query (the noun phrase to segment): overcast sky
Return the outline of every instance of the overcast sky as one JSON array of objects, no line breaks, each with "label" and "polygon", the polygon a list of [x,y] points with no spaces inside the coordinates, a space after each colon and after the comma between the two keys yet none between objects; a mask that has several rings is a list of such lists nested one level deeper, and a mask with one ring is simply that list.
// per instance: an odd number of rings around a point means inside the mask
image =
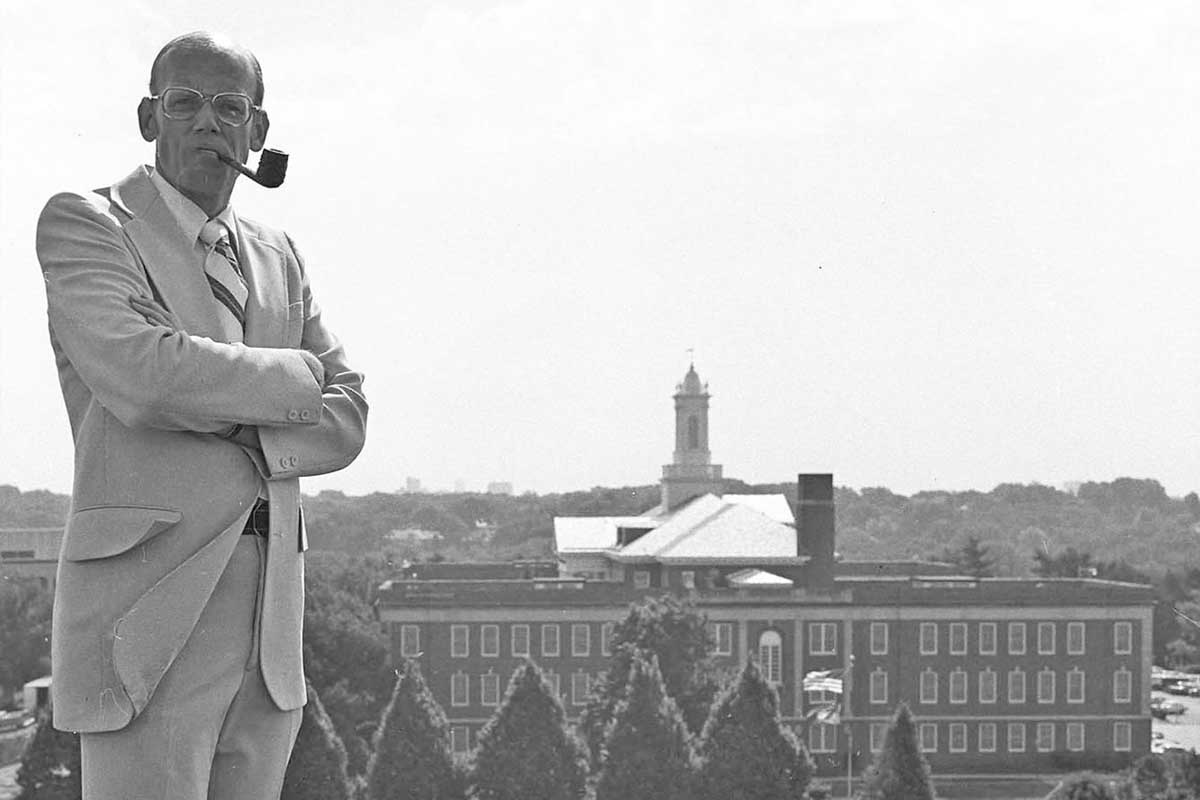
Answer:
[{"label": "overcast sky", "polygon": [[537,492],[656,482],[673,449],[672,392],[688,367],[688,347],[712,393],[711,450],[728,475],[752,482],[792,481],[798,471],[832,471],[839,486],[987,490],[1002,482],[1106,480],[1125,475],[1159,479],[1173,496],[1200,489],[1200,202],[1200,12],[1192,2],[773,2],[670,0],[332,3],[112,0],[48,14],[41,0],[5,0],[0,30],[0,484],[70,491],[72,447],[46,331],[45,299],[33,246],[36,215],[54,191],[109,185],[154,155],[138,134],[135,112],[155,53],[169,37],[198,28],[229,32],[261,57],[273,145],[293,154],[287,184],[274,192],[243,182],[233,196],[238,213],[289,229],[306,257],[317,297],[366,382],[371,411],[366,450],[347,471],[305,482],[305,490],[394,491],[411,475],[434,489],[504,480]]}]

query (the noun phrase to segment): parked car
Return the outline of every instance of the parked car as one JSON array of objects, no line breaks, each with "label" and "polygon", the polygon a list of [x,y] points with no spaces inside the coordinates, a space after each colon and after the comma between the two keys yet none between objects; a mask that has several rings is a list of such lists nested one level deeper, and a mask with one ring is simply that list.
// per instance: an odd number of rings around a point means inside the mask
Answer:
[{"label": "parked car", "polygon": [[1170,716],[1174,716],[1184,714],[1187,709],[1182,703],[1165,700],[1161,698],[1156,698],[1151,701],[1150,708],[1152,715],[1159,719],[1165,720]]}]

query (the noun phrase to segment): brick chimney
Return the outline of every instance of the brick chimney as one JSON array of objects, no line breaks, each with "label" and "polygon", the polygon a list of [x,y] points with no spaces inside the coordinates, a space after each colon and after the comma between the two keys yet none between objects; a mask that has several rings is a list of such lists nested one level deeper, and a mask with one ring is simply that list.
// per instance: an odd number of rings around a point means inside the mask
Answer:
[{"label": "brick chimney", "polygon": [[835,512],[832,474],[799,474],[796,513],[796,523],[798,552],[811,558],[807,571],[809,585],[828,586],[833,582],[835,542]]}]

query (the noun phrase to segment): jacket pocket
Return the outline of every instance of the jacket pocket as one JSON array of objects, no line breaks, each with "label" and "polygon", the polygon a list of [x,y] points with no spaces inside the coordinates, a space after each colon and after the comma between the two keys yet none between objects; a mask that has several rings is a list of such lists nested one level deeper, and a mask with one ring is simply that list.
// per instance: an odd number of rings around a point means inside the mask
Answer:
[{"label": "jacket pocket", "polygon": [[82,509],[72,513],[65,532],[62,557],[71,561],[86,561],[116,556],[156,536],[179,522],[182,517],[180,512],[165,508],[134,506],[101,506]]}]

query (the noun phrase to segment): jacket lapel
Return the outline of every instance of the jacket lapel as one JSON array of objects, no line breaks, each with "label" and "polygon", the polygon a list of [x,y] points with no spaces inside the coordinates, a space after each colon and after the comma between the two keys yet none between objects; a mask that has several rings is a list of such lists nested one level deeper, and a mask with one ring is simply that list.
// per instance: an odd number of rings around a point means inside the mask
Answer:
[{"label": "jacket lapel", "polygon": [[186,333],[221,340],[221,330],[216,308],[203,269],[196,264],[195,243],[188,240],[151,182],[144,168],[139,169],[112,188],[111,195],[134,217],[125,224],[126,233],[141,259],[149,277],[165,305],[181,319]]}]

